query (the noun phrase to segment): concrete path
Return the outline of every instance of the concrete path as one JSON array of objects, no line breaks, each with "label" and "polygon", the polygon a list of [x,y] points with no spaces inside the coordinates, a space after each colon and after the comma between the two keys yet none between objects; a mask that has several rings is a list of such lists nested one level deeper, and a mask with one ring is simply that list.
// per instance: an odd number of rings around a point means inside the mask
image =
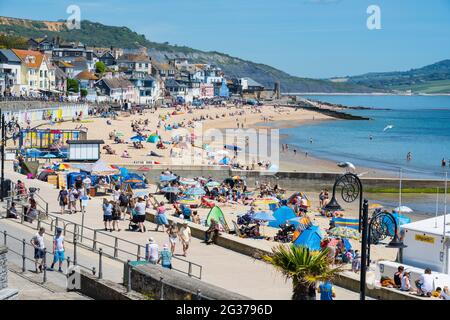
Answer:
[{"label": "concrete path", "polygon": [[[207,246],[198,239],[193,239],[186,259],[203,266],[202,280],[249,297],[255,299],[290,299],[292,287],[290,280],[286,281],[273,267],[263,262],[216,245]],[[103,231],[101,203],[101,198],[90,199],[85,215],[85,225],[97,231],[97,240],[104,244],[97,244],[104,249],[105,253],[113,255],[114,251],[106,246],[113,246],[117,240],[122,251],[118,252],[118,258],[136,260],[137,246],[125,241],[129,241],[144,246],[148,241],[148,237],[153,237],[160,246],[169,242],[167,233],[153,231],[156,225],[146,221],[147,233],[142,233],[126,231],[129,222],[121,221],[122,231],[112,233]],[[13,181],[20,179],[25,181],[26,185],[40,188],[39,194],[49,202],[49,213],[60,216],[57,200],[58,190],[49,184],[38,180],[26,180],[22,175],[9,171],[6,176]],[[341,288],[337,288],[337,299],[358,299],[358,294]],[[81,212],[73,215],[65,214],[60,218],[81,224]],[[82,243],[88,246],[92,246],[93,232],[85,232],[85,238]],[[174,266],[187,271],[188,264],[174,260]],[[181,254],[181,245],[178,243],[175,254]],[[198,270],[193,266],[192,274],[198,274]],[[117,270],[118,275],[122,276],[122,271]],[[70,237],[70,232],[67,233],[66,238]],[[93,259],[88,261],[93,265]],[[9,226],[15,222],[8,222]],[[0,226],[4,223],[0,222]]]}]

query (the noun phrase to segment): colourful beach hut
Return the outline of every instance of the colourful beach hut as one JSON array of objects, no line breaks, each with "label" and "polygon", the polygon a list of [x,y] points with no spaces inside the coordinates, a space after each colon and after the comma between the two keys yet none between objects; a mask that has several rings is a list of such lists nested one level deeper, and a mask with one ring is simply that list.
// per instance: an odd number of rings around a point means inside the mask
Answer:
[{"label": "colourful beach hut", "polygon": [[311,250],[320,250],[320,245],[322,238],[321,231],[320,233],[320,228],[317,226],[310,226],[310,227],[304,230],[300,235],[293,243],[297,246],[304,246],[310,249]]},{"label": "colourful beach hut", "polygon": [[[277,219],[274,221],[270,221],[269,224],[270,227],[278,228],[280,224],[284,224],[287,221],[291,219],[296,217],[295,213],[293,209],[287,206],[283,206],[274,211],[276,212],[274,212],[273,216]],[[296,225],[299,223],[297,222],[293,222],[291,221],[292,224]]]}]

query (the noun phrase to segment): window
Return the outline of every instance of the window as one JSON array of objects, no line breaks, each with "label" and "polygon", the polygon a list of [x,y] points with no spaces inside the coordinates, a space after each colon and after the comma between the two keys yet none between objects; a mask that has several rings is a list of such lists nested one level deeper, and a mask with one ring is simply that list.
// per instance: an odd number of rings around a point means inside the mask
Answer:
[{"label": "window", "polygon": [[47,78],[47,71],[44,71],[44,77]]},{"label": "window", "polygon": [[41,89],[43,87],[43,83],[41,79],[40,84]]},{"label": "window", "polygon": [[40,77],[43,77],[43,72],[44,71],[40,70]]},{"label": "window", "polygon": [[29,84],[31,86],[33,86],[33,81],[30,81]]}]

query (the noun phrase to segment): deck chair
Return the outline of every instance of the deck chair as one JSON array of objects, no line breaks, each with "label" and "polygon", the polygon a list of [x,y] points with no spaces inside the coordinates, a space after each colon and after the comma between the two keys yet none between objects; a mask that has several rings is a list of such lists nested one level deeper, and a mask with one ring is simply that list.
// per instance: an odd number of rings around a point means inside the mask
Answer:
[{"label": "deck chair", "polygon": [[237,236],[241,238],[243,238],[246,236],[242,234],[238,225],[236,222],[236,221],[233,220],[232,222],[234,227],[234,230]]}]

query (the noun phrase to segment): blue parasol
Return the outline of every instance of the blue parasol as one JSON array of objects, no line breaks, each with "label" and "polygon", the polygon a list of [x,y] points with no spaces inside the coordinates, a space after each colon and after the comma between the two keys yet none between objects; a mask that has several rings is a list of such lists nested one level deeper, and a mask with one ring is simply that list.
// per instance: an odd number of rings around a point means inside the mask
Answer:
[{"label": "blue parasol", "polygon": [[179,188],[173,187],[166,187],[160,190],[163,192],[168,193],[177,193],[179,192]]},{"label": "blue parasol", "polygon": [[163,182],[176,180],[178,178],[174,175],[161,175],[160,177],[160,181]]},{"label": "blue parasol", "polygon": [[201,196],[206,194],[205,190],[204,190],[201,188],[194,187],[189,189],[184,192],[185,195],[197,196]]},{"label": "blue parasol", "polygon": [[253,220],[266,221],[275,221],[276,219],[273,215],[273,213],[269,211],[259,211],[261,212],[257,212],[251,216]]}]

